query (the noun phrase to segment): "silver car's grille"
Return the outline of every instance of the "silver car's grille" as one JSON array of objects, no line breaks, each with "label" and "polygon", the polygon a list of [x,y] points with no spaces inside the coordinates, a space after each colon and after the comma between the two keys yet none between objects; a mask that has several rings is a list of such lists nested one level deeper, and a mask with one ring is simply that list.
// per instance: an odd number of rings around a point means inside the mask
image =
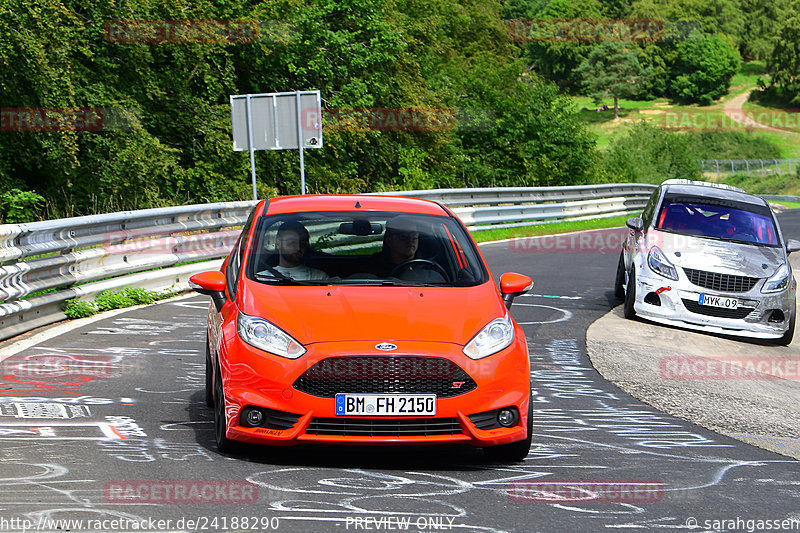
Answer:
[{"label": "silver car's grille", "polygon": [[686,268],[683,269],[691,283],[698,286],[717,291],[724,292],[747,292],[753,288],[760,278],[722,274]]},{"label": "silver car's grille", "polygon": [[732,319],[744,319],[755,309],[751,307],[739,307],[735,309],[729,309],[700,305],[697,301],[686,299],[682,299],[683,304],[690,312],[714,317]]}]

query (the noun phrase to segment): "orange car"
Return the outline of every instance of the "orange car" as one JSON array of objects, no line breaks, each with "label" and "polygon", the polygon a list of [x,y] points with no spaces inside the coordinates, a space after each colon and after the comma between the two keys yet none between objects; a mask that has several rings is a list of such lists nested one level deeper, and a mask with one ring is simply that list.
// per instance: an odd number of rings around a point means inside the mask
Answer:
[{"label": "orange car", "polygon": [[474,241],[457,217],[442,204],[410,198],[371,196],[317,196],[276,197],[258,203],[221,270],[197,274],[191,278],[194,290],[210,296],[206,374],[206,400],[215,413],[216,440],[220,451],[230,451],[235,441],[273,445],[291,445],[307,442],[347,444],[419,444],[466,443],[483,448],[497,460],[521,460],[528,455],[532,435],[529,358],[524,332],[508,313],[513,298],[528,291],[534,283],[527,275],[503,273],[498,290]]}]

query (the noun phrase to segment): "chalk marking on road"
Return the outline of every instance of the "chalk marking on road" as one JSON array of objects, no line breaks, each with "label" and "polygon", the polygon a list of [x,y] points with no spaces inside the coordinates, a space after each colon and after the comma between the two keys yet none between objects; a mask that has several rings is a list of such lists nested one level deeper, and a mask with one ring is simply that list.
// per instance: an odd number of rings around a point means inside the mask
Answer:
[{"label": "chalk marking on road", "polygon": [[528,325],[551,324],[568,321],[572,318],[573,314],[571,311],[555,307],[538,304],[517,303],[516,305],[526,307],[537,307],[549,309],[562,313],[564,315],[557,319],[545,321],[519,321],[519,325]]},{"label": "chalk marking on road", "polygon": [[566,296],[556,295],[534,294],[525,294],[521,297],[535,297],[553,299],[579,300],[583,298],[579,296]]},{"label": "chalk marking on road", "polygon": [[[143,305],[107,311],[93,316],[74,320],[69,320],[62,324],[55,325],[40,333],[38,333],[27,339],[18,341],[4,348],[0,348],[0,362],[9,357],[31,347],[79,328],[101,320],[104,320],[129,311],[134,311],[154,304]],[[173,302],[197,296],[196,294],[191,293],[160,302],[160,303]]]}]

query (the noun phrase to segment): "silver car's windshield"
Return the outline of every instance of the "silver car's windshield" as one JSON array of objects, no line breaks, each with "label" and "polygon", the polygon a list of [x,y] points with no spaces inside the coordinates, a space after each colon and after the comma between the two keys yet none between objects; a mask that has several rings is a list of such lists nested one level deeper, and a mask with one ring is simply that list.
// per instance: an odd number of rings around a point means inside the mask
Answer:
[{"label": "silver car's windshield", "polygon": [[773,218],[768,208],[739,202],[721,201],[699,197],[673,196],[668,195],[663,203],[655,225],[656,229],[682,234],[692,235],[744,243],[779,247],[778,236]]}]

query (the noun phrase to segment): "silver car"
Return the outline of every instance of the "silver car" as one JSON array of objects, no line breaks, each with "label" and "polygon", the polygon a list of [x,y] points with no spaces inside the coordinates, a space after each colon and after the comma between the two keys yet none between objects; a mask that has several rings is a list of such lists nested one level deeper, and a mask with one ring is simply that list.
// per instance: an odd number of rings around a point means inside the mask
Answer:
[{"label": "silver car", "polygon": [[777,340],[782,344],[790,344],[794,333],[796,309],[796,284],[788,258],[789,253],[800,250],[800,242],[792,239],[785,243],[774,214],[766,201],[734,187],[687,180],[667,180],[654,192],[641,216],[628,219],[626,224],[630,230],[620,255],[615,282],[615,296],[624,299],[624,314],[627,319],[638,316],[655,322],[708,332]]}]

